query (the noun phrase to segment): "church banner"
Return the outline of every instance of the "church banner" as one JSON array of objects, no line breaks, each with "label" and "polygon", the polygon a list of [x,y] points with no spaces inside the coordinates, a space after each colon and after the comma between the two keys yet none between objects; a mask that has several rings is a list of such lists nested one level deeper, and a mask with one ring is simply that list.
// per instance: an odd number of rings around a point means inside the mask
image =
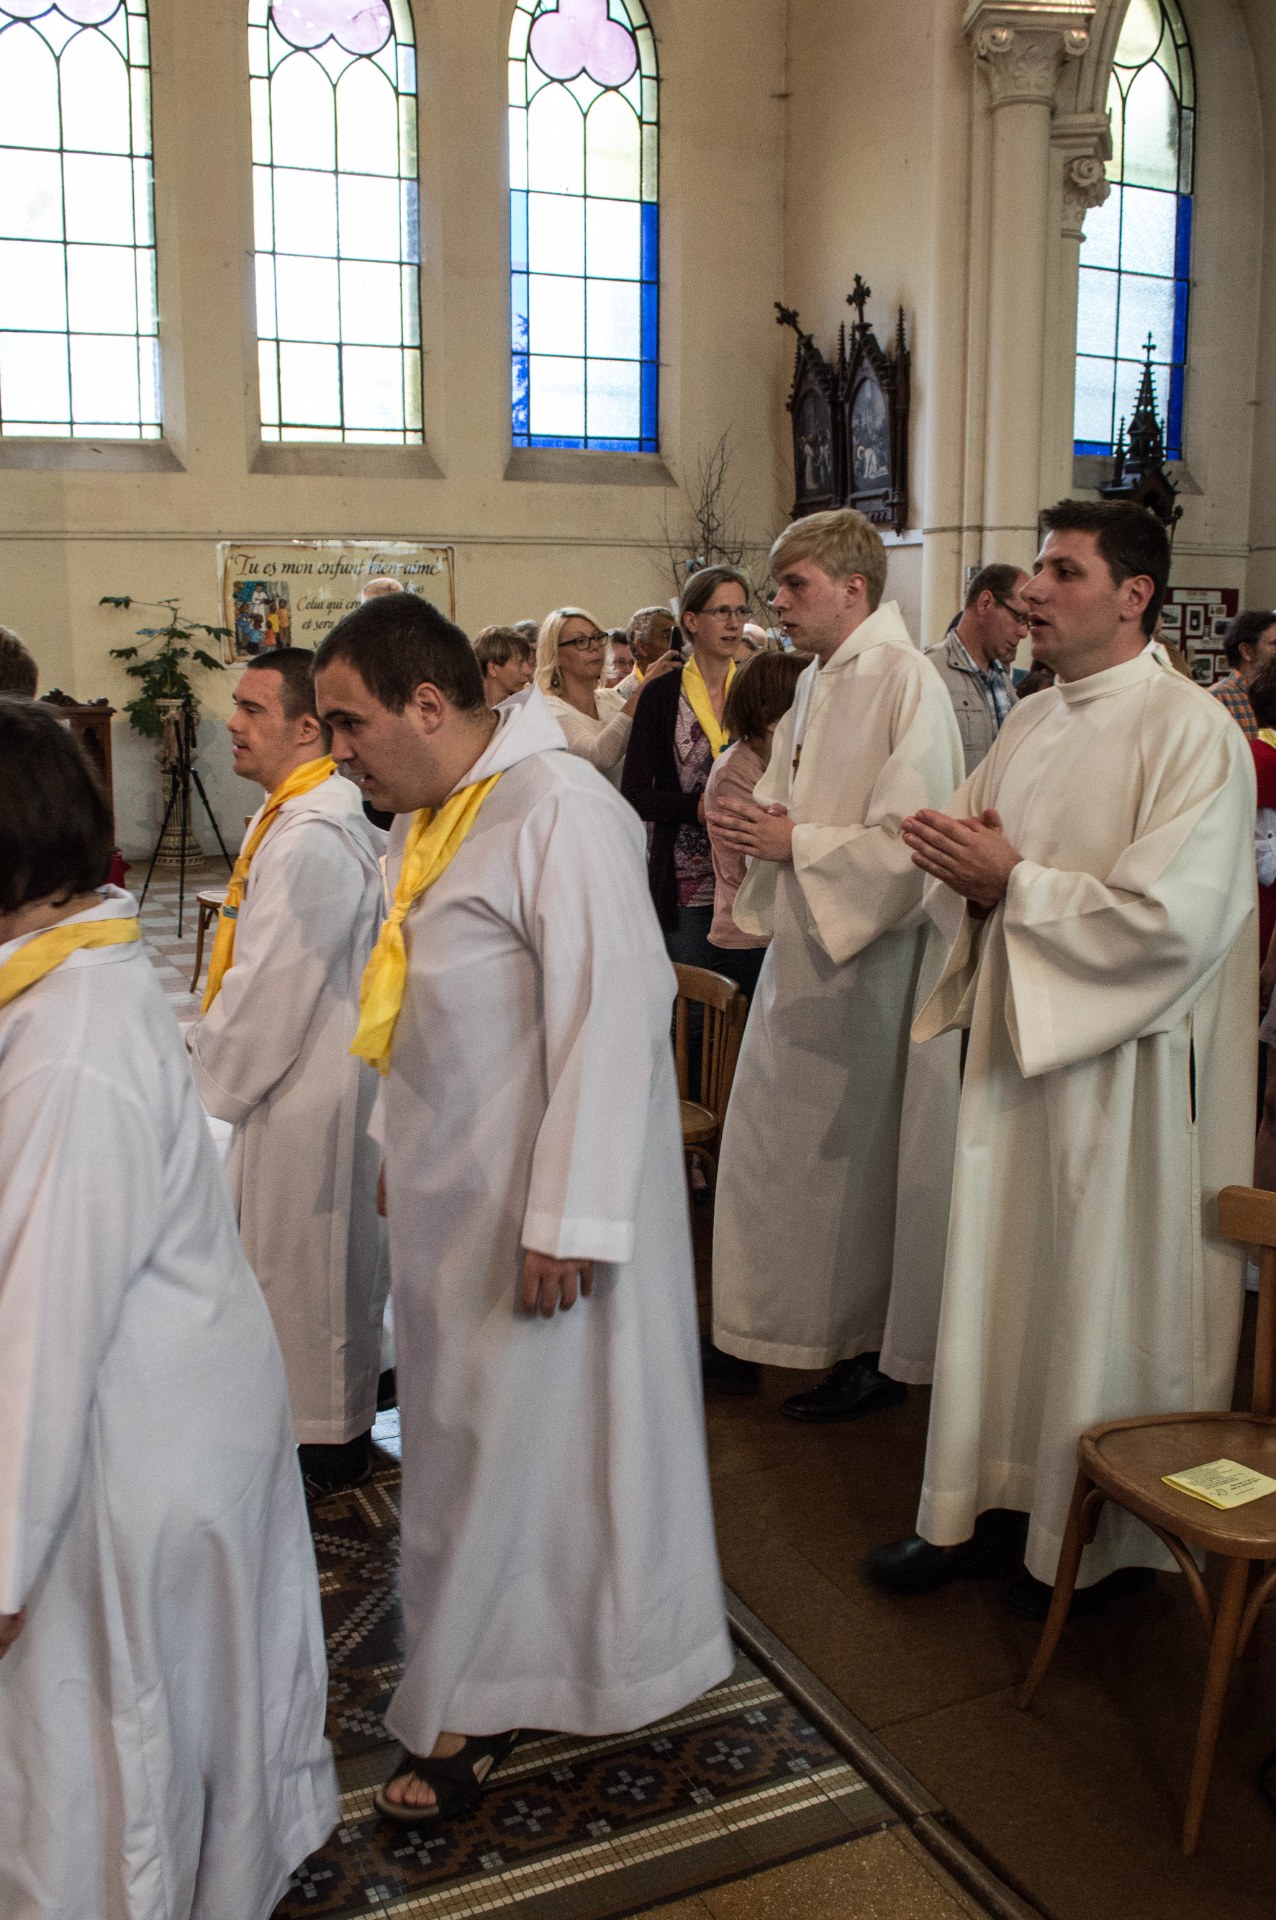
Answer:
[{"label": "church banner", "polygon": [[273,647],[293,645],[313,649],[338,620],[358,605],[366,582],[384,576],[436,603],[450,618],[455,619],[454,549],[400,540],[365,542],[301,540],[283,543],[219,542],[218,561],[224,625],[231,636],[222,643],[227,665],[242,664]]}]

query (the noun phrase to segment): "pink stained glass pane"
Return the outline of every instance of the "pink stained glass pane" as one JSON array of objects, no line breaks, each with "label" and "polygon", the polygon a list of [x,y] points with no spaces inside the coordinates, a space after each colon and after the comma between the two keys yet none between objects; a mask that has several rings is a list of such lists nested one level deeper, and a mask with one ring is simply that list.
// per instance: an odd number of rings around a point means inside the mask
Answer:
[{"label": "pink stained glass pane", "polygon": [[273,0],[270,19],[287,43],[299,48],[317,48],[332,38],[349,53],[369,54],[380,50],[391,37],[392,21],[386,0]]},{"label": "pink stained glass pane", "polygon": [[609,17],[606,0],[560,0],[557,9],[540,14],[532,25],[529,45],[532,58],[547,77],[567,82],[584,72],[602,87],[621,86],[631,78],[638,66],[638,52],[633,36],[624,26]]},{"label": "pink stained glass pane", "polygon": [[[54,9],[68,19],[83,25],[102,25],[120,10],[123,0],[58,0]],[[50,11],[49,0],[3,0],[0,11],[14,17],[29,20]]]}]

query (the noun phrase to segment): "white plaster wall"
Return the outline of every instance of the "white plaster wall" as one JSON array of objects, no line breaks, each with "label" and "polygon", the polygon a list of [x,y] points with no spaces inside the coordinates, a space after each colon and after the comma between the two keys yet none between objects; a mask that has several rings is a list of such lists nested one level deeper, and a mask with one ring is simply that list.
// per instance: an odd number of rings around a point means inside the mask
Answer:
[{"label": "white plaster wall", "polygon": [[[510,479],[504,83],[509,0],[417,0],[424,219],[423,291],[427,437],[437,476],[406,474],[398,451],[323,449],[293,473],[256,471],[245,13],[242,0],[152,0],[161,317],[168,437],[181,467],[170,472],[13,467],[14,449],[0,442],[0,619],[21,631],[41,663],[42,681],[82,698],[127,698],[128,687],[105,650],[131,638],[131,616],[97,607],[105,592],[145,599],[177,594],[192,617],[218,620],[215,542],[235,537],[414,537],[456,545],[458,618],[467,629],[581,602],[609,625],[668,591],[662,523],[682,521],[677,481],[729,426],[745,531],[762,545],[782,526],[791,485],[780,404],[786,361],[769,303],[782,294],[784,6],[773,0],[653,0],[663,101],[662,465],[643,482],[597,484],[586,455],[567,461],[567,479]],[[126,852],[143,850],[159,825],[151,747],[115,723],[117,827]],[[201,766],[224,830],[234,839],[255,795],[231,773],[220,722],[229,706],[230,673],[206,680]]]}]

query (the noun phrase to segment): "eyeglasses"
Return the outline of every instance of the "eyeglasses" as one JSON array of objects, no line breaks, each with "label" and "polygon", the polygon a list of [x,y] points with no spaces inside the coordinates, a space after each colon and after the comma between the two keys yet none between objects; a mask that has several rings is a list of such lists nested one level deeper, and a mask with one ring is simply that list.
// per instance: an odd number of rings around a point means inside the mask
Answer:
[{"label": "eyeglasses", "polygon": [[1001,597],[994,595],[995,602],[1009,613],[1016,625],[1026,630],[1030,625],[1030,614],[1026,609],[1017,608]]},{"label": "eyeglasses", "polygon": [[721,619],[736,619],[744,622],[748,617],[748,607],[742,605],[733,607],[727,606],[709,607],[701,610],[703,617],[711,617]]},{"label": "eyeglasses", "polygon": [[559,640],[559,650],[570,649],[585,651],[603,647],[606,643],[606,636],[601,633],[595,633],[590,635],[582,636],[569,640]]}]

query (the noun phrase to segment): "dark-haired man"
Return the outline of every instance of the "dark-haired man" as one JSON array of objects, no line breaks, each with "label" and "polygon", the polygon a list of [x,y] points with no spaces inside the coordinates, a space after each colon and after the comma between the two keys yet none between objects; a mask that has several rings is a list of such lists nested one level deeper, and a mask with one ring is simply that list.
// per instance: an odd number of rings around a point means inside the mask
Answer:
[{"label": "dark-haired man", "polygon": [[[642,825],[606,781],[567,745],[540,693],[489,710],[471,643],[431,605],[408,598],[371,603],[346,617],[319,647],[316,674],[320,712],[333,728],[333,754],[374,802],[397,813],[388,862],[394,905],[365,978],[358,1049],[385,1073],[375,1128],[383,1141],[403,1443],[402,1577],[407,1658],[386,1722],[408,1752],[376,1800],[383,1814],[415,1826],[463,1811],[521,1726],[614,1734],[676,1710],[730,1671],[708,1493],[693,1282],[669,1023],[674,981],[648,891]],[[620,1133],[637,1143],[632,1153],[614,1154]]]},{"label": "dark-haired man", "polygon": [[236,772],[260,785],[268,796],[248,827],[214,945],[202,1018],[188,1038],[196,1083],[207,1111],[235,1126],[227,1167],[245,1249],[265,1294],[283,1350],[303,1473],[313,1497],[359,1482],[369,1473],[387,1276],[383,1227],[376,1214],[377,1150],[366,1134],[377,1077],[349,1052],[357,1017],[359,979],[382,920],[383,890],[378,858],[384,837],[364,819],[357,789],[338,775],[314,703],[312,654],[300,649],[275,649],[256,658],[240,676],[229,726]]},{"label": "dark-haired man", "polygon": [[1021,568],[1002,563],[993,563],[979,570],[971,581],[961,614],[940,644],[925,653],[940,674],[950,695],[962,740],[966,775],[971,774],[990,749],[1016,698],[1009,670],[1028,628],[1028,616],[1020,591],[1027,576]]},{"label": "dark-haired man", "polygon": [[[1029,1514],[1025,1574],[1011,1594],[1021,1611],[1040,1613],[1048,1602],[1067,1518],[1080,1432],[1117,1416],[1229,1406],[1243,1301],[1242,1253],[1215,1238],[1213,1201],[1221,1185],[1249,1181],[1253,1160],[1255,966],[1254,775],[1245,740],[1217,705],[1146,649],[1168,581],[1169,546],[1159,521],[1130,504],[1064,502],[1042,514],[1043,546],[1023,591],[1036,657],[1057,671],[1057,686],[1016,707],[987,758],[942,812],[924,811],[903,822],[914,859],[931,878],[925,902],[950,943],[942,979],[914,1025],[915,1038],[969,1028],[919,1535],[870,1555],[869,1576],[899,1593],[1007,1569],[1018,1547],[1009,1514]],[[1150,1532],[1109,1506],[1081,1567],[1092,1605],[1132,1582],[1127,1570],[1170,1564]]]},{"label": "dark-haired man", "polygon": [[38,688],[38,672],[37,663],[16,632],[0,624],[0,695],[30,699],[34,699]]},{"label": "dark-haired man", "polygon": [[1243,610],[1230,624],[1224,636],[1224,646],[1230,672],[1222,679],[1209,688],[1209,693],[1220,701],[1250,740],[1258,738],[1259,728],[1248,694],[1249,685],[1261,668],[1276,658],[1276,614],[1269,610]]}]

